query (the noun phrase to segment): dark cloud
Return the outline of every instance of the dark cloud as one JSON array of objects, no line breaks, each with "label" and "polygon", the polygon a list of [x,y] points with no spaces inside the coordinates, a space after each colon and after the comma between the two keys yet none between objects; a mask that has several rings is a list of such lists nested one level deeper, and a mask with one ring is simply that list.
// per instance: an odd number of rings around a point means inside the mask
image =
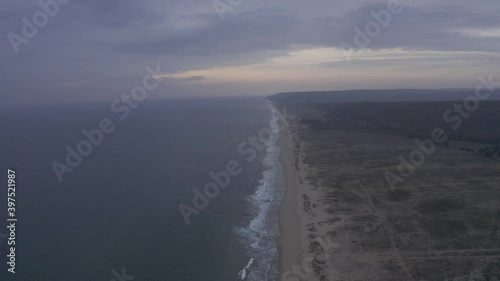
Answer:
[{"label": "dark cloud", "polygon": [[[117,50],[125,52],[160,55],[180,54],[185,55],[242,54],[265,50],[280,49],[285,50],[295,44],[307,44],[313,46],[339,47],[342,42],[354,46],[355,27],[365,30],[366,24],[374,20],[371,11],[378,12],[387,8],[387,3],[372,3],[347,11],[342,16],[330,17],[302,18],[299,12],[274,9],[258,9],[230,15],[222,23],[216,16],[197,15],[205,20],[203,25],[175,32],[164,33],[155,31],[148,33],[147,37],[142,36],[136,40],[128,38],[118,43]],[[497,52],[500,41],[499,37],[472,37],[462,31],[468,29],[494,29],[500,26],[500,9],[480,13],[472,10],[456,6],[434,7],[425,7],[421,8],[405,6],[401,14],[393,15],[389,25],[381,31],[379,35],[371,39],[368,48],[376,49],[383,48],[402,48],[420,50],[461,51],[484,51]]]},{"label": "dark cloud", "polygon": [[[4,93],[31,92],[38,87],[48,91],[66,81],[90,81],[105,88],[112,88],[121,81],[140,76],[145,65],[161,63],[167,73],[175,73],[195,69],[262,62],[276,56],[286,56],[292,49],[316,47],[339,47],[343,42],[354,46],[355,26],[363,29],[367,23],[373,20],[371,12],[386,9],[387,1],[344,0],[330,1],[325,0],[305,1],[294,0],[284,1],[244,0],[241,5],[226,13],[221,22],[210,0],[171,1],[157,0],[130,1],[118,0],[72,0],[61,8],[28,44],[21,44],[19,54],[15,54],[7,37],[9,31],[21,35],[22,17],[32,18],[33,14],[41,9],[35,0],[22,1],[7,1],[0,12],[0,32],[2,36],[0,47],[0,74],[5,78]],[[500,29],[500,7],[494,2],[485,0],[475,1],[402,1],[404,9],[399,15],[393,15],[390,25],[383,29],[379,36],[372,38],[367,48],[374,49],[399,48],[409,50],[455,52],[471,52],[465,60],[478,64],[489,61],[480,52],[498,53],[500,37],[474,35],[475,31]],[[446,62],[443,58],[440,63],[444,64],[464,60],[460,54]],[[325,62],[322,66],[339,67],[338,63]],[[376,66],[382,62],[364,62]],[[19,81],[30,81],[27,86]],[[394,60],[386,64],[398,64]],[[109,81],[115,83],[104,86]],[[193,81],[204,78],[196,77]]]},{"label": "dark cloud", "polygon": [[175,30],[168,33],[155,31],[148,34],[149,38],[142,38],[133,42],[128,39],[119,43],[117,49],[124,52],[142,53],[164,55],[190,55],[239,54],[250,53],[258,51],[278,49],[286,49],[293,42],[301,23],[298,18],[297,14],[281,10],[271,10],[259,9],[259,10],[244,12],[227,17],[222,23],[216,15],[198,15],[198,18],[207,21],[203,25],[187,29]]}]

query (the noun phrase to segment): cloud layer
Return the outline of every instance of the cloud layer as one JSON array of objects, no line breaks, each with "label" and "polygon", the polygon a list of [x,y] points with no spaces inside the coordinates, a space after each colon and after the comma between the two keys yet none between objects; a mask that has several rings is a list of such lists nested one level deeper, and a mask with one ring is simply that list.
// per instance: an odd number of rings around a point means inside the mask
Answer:
[{"label": "cloud layer", "polygon": [[[308,59],[303,53],[300,58],[305,62],[294,66],[323,74],[335,68],[330,81],[314,82],[304,80],[302,84],[335,89],[343,68],[350,78],[358,71],[360,76],[371,77],[366,68],[375,72],[382,70],[394,75],[384,83],[399,85],[402,77],[408,87],[418,87],[437,66],[457,71],[443,78],[442,87],[451,87],[455,78],[457,88],[466,76],[472,80],[486,72],[494,72],[498,61],[500,41],[500,5],[491,1],[401,1],[403,12],[391,15],[390,23],[371,39],[366,47],[353,53],[353,59],[350,64],[338,56],[341,44],[345,43],[355,47],[356,27],[364,31],[368,23],[374,20],[373,14],[387,9],[388,1],[281,1],[245,0],[225,13],[222,22],[211,1],[202,0],[180,1],[146,0],[140,1],[96,0],[71,0],[66,4],[60,4],[57,11],[28,43],[18,44],[19,53],[15,53],[8,36],[11,32],[23,37],[23,17],[31,21],[37,12],[43,10],[38,1],[8,1],[0,14],[0,30],[2,34],[0,74],[4,77],[5,91],[1,92],[8,99],[25,101],[41,99],[39,92],[45,93],[49,100],[65,99],[68,88],[89,99],[110,97],[141,77],[144,66],[160,64],[165,72],[175,75],[184,75],[182,79],[168,79],[160,95],[179,95],[198,91],[193,84],[210,82],[210,70],[226,69],[230,71],[267,63],[275,80],[274,89],[294,90],[275,86],[291,78],[279,75],[280,65],[268,63],[277,60],[290,65],[285,58],[298,59],[293,55],[300,51],[329,49],[333,57],[315,61],[318,56],[309,52],[312,63],[306,63]],[[235,88],[240,88],[239,94],[253,92],[255,88],[232,87],[220,81],[219,85],[212,84],[213,92],[231,92]],[[359,79],[344,88],[361,88],[380,87],[381,82],[371,84],[370,79]],[[413,85],[403,74],[411,71],[412,66],[425,75],[415,77]],[[189,75],[197,71],[204,71],[203,75]],[[398,50],[394,56],[388,56],[391,50]],[[260,86],[269,86],[270,81],[264,81]],[[300,71],[292,77],[300,80]],[[310,79],[311,75],[304,75],[304,79]],[[40,0],[47,4],[51,0]]]}]

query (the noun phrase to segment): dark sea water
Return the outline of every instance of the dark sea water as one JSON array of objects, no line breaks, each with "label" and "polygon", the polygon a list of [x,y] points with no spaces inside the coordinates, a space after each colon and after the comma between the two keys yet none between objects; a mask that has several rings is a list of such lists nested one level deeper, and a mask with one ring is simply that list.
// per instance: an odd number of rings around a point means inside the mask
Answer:
[{"label": "dark sea water", "polygon": [[[1,148],[0,233],[6,233],[6,168],[14,167],[17,177],[16,274],[7,273],[7,240],[0,238],[0,280],[75,281],[120,280],[112,274],[123,270],[136,281],[253,280],[278,280],[276,242],[278,233],[277,210],[283,191],[281,169],[277,160],[279,151],[275,143],[279,131],[270,105],[262,98],[244,98],[145,100],[122,121],[110,109],[110,103],[103,103],[33,107],[0,112]],[[94,148],[72,172],[63,175],[63,183],[59,182],[51,166],[54,160],[65,164],[66,146],[75,147],[78,142],[86,139],[80,131],[96,128],[103,117],[111,119],[116,128],[112,133],[104,135],[102,143]],[[178,206],[182,203],[192,206],[193,188],[203,189],[206,184],[213,181],[208,172],[221,172],[231,160],[237,161],[243,172],[230,178],[230,183],[197,215],[191,215],[189,224],[185,223]],[[255,149],[256,157],[250,160],[248,137],[256,137],[265,128],[272,133],[261,149]],[[238,147],[246,141],[243,147],[248,154],[239,153]]]}]

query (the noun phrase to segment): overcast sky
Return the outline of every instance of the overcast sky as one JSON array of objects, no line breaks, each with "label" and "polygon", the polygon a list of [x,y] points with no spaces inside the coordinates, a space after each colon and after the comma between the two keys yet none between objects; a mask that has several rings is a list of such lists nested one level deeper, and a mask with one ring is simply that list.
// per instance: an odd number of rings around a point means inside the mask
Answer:
[{"label": "overcast sky", "polygon": [[[164,82],[154,93],[155,97],[230,95],[265,95],[285,91],[399,88],[474,88],[479,75],[500,75],[500,2],[496,0],[400,0],[402,7],[391,6],[389,1],[325,0],[302,1],[294,0],[220,0],[215,9],[213,0],[64,0],[44,25],[43,10],[38,0],[4,0],[0,12],[0,29],[2,36],[0,47],[0,70],[3,102],[36,103],[101,99],[109,100],[141,83],[146,67],[160,65]],[[31,23],[38,20],[37,34],[23,32],[23,16]],[[374,24],[374,14],[383,15],[381,24]],[[352,51],[344,50],[349,45]]]}]

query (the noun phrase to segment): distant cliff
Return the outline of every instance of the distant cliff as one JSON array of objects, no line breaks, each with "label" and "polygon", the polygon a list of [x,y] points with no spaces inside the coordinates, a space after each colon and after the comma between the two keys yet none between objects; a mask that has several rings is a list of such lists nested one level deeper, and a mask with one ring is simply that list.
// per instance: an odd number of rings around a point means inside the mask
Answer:
[{"label": "distant cliff", "polygon": [[[280,93],[267,97],[271,101],[283,104],[304,102],[307,103],[336,103],[359,102],[378,102],[401,101],[439,101],[462,100],[467,96],[473,95],[475,90],[469,89],[439,89],[435,90],[409,89],[396,89],[392,90],[361,90],[339,91],[311,92],[294,92]],[[490,100],[500,100],[500,94],[498,93],[491,96]]]}]

